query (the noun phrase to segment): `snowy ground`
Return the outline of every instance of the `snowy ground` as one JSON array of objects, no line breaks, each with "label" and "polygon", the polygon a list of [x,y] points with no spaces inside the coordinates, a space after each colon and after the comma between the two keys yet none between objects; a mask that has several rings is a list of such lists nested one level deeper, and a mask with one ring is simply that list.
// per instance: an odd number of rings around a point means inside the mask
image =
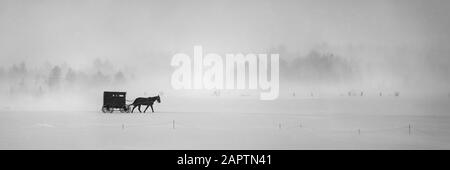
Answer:
[{"label": "snowy ground", "polygon": [[268,102],[242,97],[238,99],[231,99],[212,97],[204,99],[163,99],[162,103],[155,105],[156,113],[148,114],[126,114],[122,113],[104,114],[97,111],[19,111],[11,108],[0,110],[0,149],[450,149],[450,101],[449,97],[435,98],[372,97],[341,97],[330,98],[286,98]]}]

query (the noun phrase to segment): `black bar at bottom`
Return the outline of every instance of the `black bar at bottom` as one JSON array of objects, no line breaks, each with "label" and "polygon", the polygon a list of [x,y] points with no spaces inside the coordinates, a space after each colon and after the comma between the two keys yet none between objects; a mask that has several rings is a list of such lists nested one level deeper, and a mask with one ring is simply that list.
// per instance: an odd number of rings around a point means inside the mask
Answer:
[{"label": "black bar at bottom", "polygon": [[[337,151],[315,150],[156,150],[140,151],[136,150],[130,151],[118,150],[120,151],[106,150],[82,151],[22,151],[4,151],[0,152],[3,157],[1,163],[13,164],[16,168],[22,166],[37,168],[52,168],[63,169],[70,168],[81,169],[92,168],[139,169],[152,169],[156,167],[164,168],[192,168],[196,169],[235,168],[277,169],[285,167],[301,169],[308,167],[321,168],[331,167],[358,168],[392,168],[396,165],[400,167],[411,166],[422,164],[430,167],[440,163],[445,163],[444,157],[438,157],[436,153],[432,153],[429,151]],[[426,160],[433,155],[433,163],[428,164]]]}]

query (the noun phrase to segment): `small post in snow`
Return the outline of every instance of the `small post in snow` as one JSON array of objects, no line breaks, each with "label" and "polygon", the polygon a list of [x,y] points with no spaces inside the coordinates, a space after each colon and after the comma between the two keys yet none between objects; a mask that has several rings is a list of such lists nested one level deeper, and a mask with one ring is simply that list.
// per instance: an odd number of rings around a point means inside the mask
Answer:
[{"label": "small post in snow", "polygon": [[409,127],[409,135],[411,135],[411,126],[410,123],[408,129]]},{"label": "small post in snow", "polygon": [[175,129],[175,120],[173,120],[173,129]]}]

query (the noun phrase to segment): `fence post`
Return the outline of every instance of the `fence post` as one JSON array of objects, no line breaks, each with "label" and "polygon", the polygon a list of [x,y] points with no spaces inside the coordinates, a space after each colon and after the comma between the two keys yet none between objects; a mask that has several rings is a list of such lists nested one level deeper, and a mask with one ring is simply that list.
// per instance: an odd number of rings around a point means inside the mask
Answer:
[{"label": "fence post", "polygon": [[409,123],[409,135],[411,135],[411,125]]},{"label": "fence post", "polygon": [[173,129],[175,129],[175,120],[173,120]]}]

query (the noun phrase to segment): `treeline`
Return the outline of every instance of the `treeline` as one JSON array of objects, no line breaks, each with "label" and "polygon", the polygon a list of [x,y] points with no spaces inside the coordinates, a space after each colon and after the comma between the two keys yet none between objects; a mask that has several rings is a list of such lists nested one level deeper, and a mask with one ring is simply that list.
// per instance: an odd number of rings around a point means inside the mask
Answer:
[{"label": "treeline", "polygon": [[78,70],[73,68],[67,64],[58,64],[54,65],[47,63],[40,66],[36,66],[30,67],[24,62],[13,64],[8,67],[0,67],[0,86],[2,90],[1,93],[3,94],[7,93],[13,95],[28,94],[36,96],[42,95],[46,93],[57,92],[68,90],[84,90],[97,87],[102,87],[112,85],[118,85],[125,84],[128,76],[122,71],[114,67],[109,61],[105,60],[96,59],[88,69],[82,70]]},{"label": "treeline", "polygon": [[359,79],[362,73],[361,72],[360,64],[352,58],[339,55],[333,53],[328,50],[312,50],[305,55],[301,55],[293,53],[289,53],[284,46],[281,46],[270,50],[274,53],[280,53],[280,78],[292,82],[300,83],[303,85],[307,84],[316,85],[334,85],[342,83],[351,83]]}]

